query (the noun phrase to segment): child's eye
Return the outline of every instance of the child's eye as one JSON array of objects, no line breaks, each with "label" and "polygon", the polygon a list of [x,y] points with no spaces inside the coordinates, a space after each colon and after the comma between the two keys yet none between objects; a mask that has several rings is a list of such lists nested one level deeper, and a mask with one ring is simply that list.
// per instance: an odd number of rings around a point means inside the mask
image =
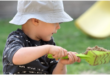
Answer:
[{"label": "child's eye", "polygon": [[59,24],[63,23],[64,22],[60,22]]},{"label": "child's eye", "polygon": [[64,22],[59,22],[61,23],[54,23],[54,25],[55,25],[63,23]]}]

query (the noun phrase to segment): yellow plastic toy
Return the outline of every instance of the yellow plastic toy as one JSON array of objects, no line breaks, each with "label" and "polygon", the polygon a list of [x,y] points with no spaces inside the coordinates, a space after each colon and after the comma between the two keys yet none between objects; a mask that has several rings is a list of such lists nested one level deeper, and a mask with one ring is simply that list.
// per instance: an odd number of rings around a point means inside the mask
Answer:
[{"label": "yellow plastic toy", "polygon": [[83,14],[77,19],[76,19],[75,23],[77,27],[78,27],[85,33],[92,37],[97,38],[105,38],[109,36],[110,34],[110,1],[99,1],[97,2],[91,7]]}]

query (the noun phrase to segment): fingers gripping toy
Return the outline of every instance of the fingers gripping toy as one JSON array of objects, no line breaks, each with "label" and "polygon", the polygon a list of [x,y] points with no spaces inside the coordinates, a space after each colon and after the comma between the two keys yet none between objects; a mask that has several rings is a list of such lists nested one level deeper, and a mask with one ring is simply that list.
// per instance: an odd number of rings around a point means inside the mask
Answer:
[{"label": "fingers gripping toy", "polygon": [[[96,46],[92,48],[90,47],[88,47],[86,51],[85,52],[85,53],[76,54],[76,56],[80,57],[81,59],[85,59],[85,61],[89,63],[89,64],[93,66],[97,65],[104,64],[108,63],[110,59],[110,51],[100,47]],[[48,56],[47,57],[51,59],[55,59],[52,57],[52,54],[48,54]],[[61,59],[68,59],[68,56],[64,56],[66,57],[62,57]]]}]

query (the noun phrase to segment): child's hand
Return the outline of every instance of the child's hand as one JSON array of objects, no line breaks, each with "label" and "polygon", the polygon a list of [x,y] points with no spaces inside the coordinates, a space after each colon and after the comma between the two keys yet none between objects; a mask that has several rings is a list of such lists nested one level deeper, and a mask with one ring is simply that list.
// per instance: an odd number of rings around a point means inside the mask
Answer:
[{"label": "child's hand", "polygon": [[68,54],[67,50],[61,47],[57,46],[50,46],[49,52],[48,53],[53,55],[53,58],[57,58],[55,59],[61,58],[68,55]]},{"label": "child's hand", "polygon": [[70,59],[61,59],[60,58],[59,63],[65,64],[63,65],[71,64],[75,62],[80,62],[82,60],[80,58],[75,55],[76,54],[78,53],[75,52],[68,52],[68,58]]}]

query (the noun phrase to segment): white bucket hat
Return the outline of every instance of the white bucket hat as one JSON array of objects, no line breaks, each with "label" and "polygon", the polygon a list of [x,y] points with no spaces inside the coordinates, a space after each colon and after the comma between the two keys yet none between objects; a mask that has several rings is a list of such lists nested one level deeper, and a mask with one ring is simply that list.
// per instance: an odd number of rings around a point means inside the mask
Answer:
[{"label": "white bucket hat", "polygon": [[17,13],[14,17],[9,23],[11,23],[17,25],[21,25],[27,22],[27,20],[29,20],[31,18],[35,18],[48,23],[57,23],[64,22],[68,22],[73,20],[64,10],[63,4],[62,0],[57,1],[47,0],[49,1],[34,0],[35,1],[31,0],[28,1],[24,0],[18,0]]}]

